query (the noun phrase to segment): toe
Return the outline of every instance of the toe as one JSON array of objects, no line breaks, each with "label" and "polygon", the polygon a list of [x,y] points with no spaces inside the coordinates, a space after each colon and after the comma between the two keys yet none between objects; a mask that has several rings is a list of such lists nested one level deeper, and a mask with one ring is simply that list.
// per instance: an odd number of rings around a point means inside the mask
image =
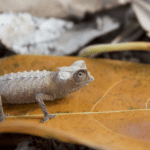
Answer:
[{"label": "toe", "polygon": [[55,118],[57,115],[55,114],[51,114],[50,116],[49,114],[49,119]]},{"label": "toe", "polygon": [[43,123],[49,120],[49,117],[44,117],[42,121],[42,123]]}]

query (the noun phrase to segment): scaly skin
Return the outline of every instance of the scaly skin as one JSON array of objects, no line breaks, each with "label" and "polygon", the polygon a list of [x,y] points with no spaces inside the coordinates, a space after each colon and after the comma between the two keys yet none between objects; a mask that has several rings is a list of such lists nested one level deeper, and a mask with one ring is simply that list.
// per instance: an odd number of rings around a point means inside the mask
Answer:
[{"label": "scaly skin", "polygon": [[87,70],[86,65],[84,61],[80,60],[73,63],[71,66],[58,68],[58,72],[48,71],[40,71],[32,72],[34,71],[29,72],[25,72],[13,74],[13,73],[6,75],[0,77],[0,122],[4,121],[6,117],[7,119],[8,114],[4,115],[3,110],[2,103],[20,104],[27,103],[33,103],[38,102],[39,105],[44,114],[44,118],[41,122],[45,122],[52,118],[56,117],[56,115],[50,114],[48,112],[44,103],[44,101],[53,101],[53,100],[62,98],[73,92],[78,90],[85,86],[94,80],[94,79]]}]

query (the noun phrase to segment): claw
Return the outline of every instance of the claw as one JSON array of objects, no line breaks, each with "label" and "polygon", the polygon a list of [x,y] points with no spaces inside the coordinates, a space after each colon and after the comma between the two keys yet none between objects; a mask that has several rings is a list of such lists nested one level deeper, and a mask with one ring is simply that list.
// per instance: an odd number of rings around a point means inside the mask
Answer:
[{"label": "claw", "polygon": [[50,119],[54,118],[58,115],[54,114],[50,114],[50,115],[44,117],[42,121],[42,123],[43,123],[49,120]]}]

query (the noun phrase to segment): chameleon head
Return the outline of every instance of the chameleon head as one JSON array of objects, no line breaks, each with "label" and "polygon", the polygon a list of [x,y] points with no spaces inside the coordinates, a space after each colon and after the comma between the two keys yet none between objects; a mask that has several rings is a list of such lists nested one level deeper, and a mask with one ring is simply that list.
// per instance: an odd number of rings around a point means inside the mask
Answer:
[{"label": "chameleon head", "polygon": [[67,67],[64,67],[58,68],[58,78],[61,82],[65,83],[65,84],[64,88],[69,91],[72,92],[80,89],[84,86],[88,85],[90,82],[94,81],[94,78],[91,74],[90,76],[90,72],[87,70],[85,62],[82,60],[81,60],[74,62],[71,66]]}]

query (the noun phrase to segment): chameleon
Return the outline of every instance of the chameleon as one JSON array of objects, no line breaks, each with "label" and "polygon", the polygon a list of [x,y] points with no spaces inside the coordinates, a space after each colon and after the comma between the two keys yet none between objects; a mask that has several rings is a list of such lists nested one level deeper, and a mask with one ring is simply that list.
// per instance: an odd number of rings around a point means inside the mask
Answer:
[{"label": "chameleon", "polygon": [[79,90],[90,83],[90,82],[94,81],[94,78],[87,69],[86,64],[83,60],[78,60],[80,61],[76,61],[70,66],[59,67],[56,72],[54,71],[45,71],[47,70],[39,71],[40,70],[35,71],[31,70],[30,72],[24,71],[25,72],[21,72],[6,74],[0,77],[0,123],[4,121],[9,115],[10,114],[4,114],[2,103],[13,104],[38,103],[38,104],[42,111],[44,115],[42,122],[45,122],[52,118],[56,117],[58,115],[54,114],[49,114],[49,113],[45,104],[44,105],[44,101],[53,101],[53,100],[62,98],[68,95],[73,92]]}]

